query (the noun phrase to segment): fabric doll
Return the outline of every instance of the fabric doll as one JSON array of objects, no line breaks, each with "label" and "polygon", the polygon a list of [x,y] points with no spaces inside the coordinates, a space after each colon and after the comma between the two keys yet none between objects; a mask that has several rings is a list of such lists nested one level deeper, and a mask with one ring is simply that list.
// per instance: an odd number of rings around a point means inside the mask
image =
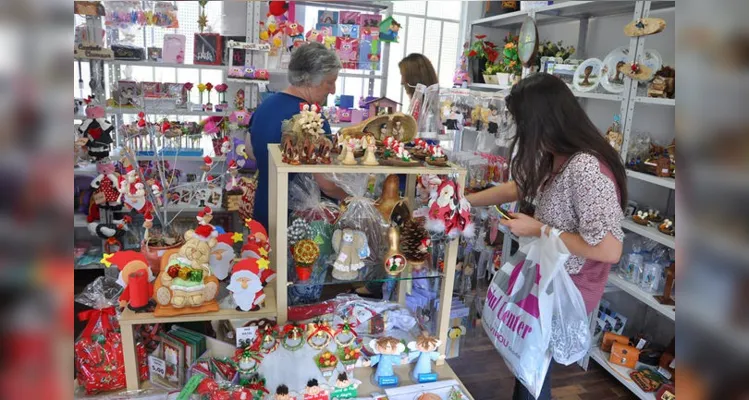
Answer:
[{"label": "fabric doll", "polygon": [[[344,273],[357,271],[365,266],[363,260],[370,255],[370,251],[366,235],[362,232],[349,229],[339,229],[334,232],[332,239],[333,250],[338,253],[338,255],[333,265],[335,269],[334,274],[338,271]],[[338,274],[343,277],[335,279],[351,279]]]},{"label": "fabric doll", "polygon": [[96,165],[99,174],[91,183],[91,187],[95,189],[94,196],[95,201],[100,202],[99,205],[117,206],[120,202],[120,195],[118,187],[120,179],[119,174],[115,173],[115,165],[111,162],[101,162]]},{"label": "fabric doll", "polygon": [[488,117],[488,133],[495,135],[498,133],[499,121],[499,117],[497,108],[493,106],[489,106],[490,114]]},{"label": "fabric doll", "polygon": [[412,372],[412,378],[415,383],[419,381],[419,376],[423,374],[432,374],[432,362],[445,357],[435,350],[442,344],[437,338],[430,336],[426,333],[424,333],[417,337],[416,341],[408,343],[409,352],[408,357],[409,362],[413,362],[413,360],[417,360],[416,364]]},{"label": "fabric doll", "polygon": [[398,339],[388,336],[377,339],[373,339],[368,346],[377,354],[371,357],[369,361],[365,362],[365,366],[377,366],[374,376],[374,381],[377,382],[382,377],[390,377],[394,376],[393,365],[399,365],[403,363],[401,355],[406,348]]},{"label": "fabric doll", "polygon": [[429,209],[428,218],[426,226],[428,230],[450,234],[454,227],[454,221],[458,206],[456,183],[450,180],[445,180],[440,184],[434,197],[430,200],[428,205]]},{"label": "fabric doll", "polygon": [[96,160],[100,160],[109,156],[110,146],[113,142],[111,134],[115,127],[110,122],[105,119],[105,109],[101,106],[87,106],[86,113],[87,118],[78,128],[78,132],[82,138],[89,139],[86,143],[88,150],[88,155]]}]

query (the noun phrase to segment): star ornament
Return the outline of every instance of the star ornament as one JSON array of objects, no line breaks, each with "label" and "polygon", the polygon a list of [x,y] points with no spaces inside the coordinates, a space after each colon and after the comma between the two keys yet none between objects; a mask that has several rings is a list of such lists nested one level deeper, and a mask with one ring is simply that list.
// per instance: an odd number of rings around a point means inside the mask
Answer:
[{"label": "star ornament", "polygon": [[267,259],[263,258],[262,258],[258,260],[257,261],[257,262],[259,270],[264,270],[269,268],[269,262]]},{"label": "star ornament", "polygon": [[243,240],[243,234],[239,232],[235,232],[231,237],[234,243],[242,242]]},{"label": "star ornament", "polygon": [[112,264],[113,263],[108,260],[115,254],[109,253],[105,253],[107,254],[103,254],[103,256],[100,261],[101,264],[105,265],[106,268],[111,267]]},{"label": "star ornament", "polygon": [[260,248],[259,250],[259,254],[263,257],[267,257],[268,255],[268,251],[264,248]]}]

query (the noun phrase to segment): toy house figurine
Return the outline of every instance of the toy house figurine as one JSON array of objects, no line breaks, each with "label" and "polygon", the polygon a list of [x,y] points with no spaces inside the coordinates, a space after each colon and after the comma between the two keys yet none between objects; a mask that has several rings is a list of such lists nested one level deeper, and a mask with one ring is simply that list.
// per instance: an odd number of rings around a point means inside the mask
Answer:
[{"label": "toy house figurine", "polygon": [[363,105],[368,109],[368,114],[370,117],[385,114],[392,114],[396,112],[398,107],[401,104],[397,102],[386,97],[382,97],[366,101]]}]

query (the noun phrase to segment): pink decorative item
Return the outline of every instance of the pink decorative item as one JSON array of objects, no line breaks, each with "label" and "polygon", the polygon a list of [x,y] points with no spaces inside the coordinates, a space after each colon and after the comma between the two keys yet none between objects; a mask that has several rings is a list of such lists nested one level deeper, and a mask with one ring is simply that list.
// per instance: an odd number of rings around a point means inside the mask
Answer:
[{"label": "pink decorative item", "polygon": [[162,52],[162,62],[167,63],[171,63],[184,64],[184,59],[185,47],[186,39],[184,35],[178,34],[165,34],[163,41],[164,44]]},{"label": "pink decorative item", "polygon": [[262,80],[269,80],[270,78],[268,70],[264,69],[257,69],[255,75],[255,79]]},{"label": "pink decorative item", "polygon": [[251,116],[249,112],[242,110],[240,111],[234,111],[229,115],[229,119],[230,123],[236,124],[240,126],[249,126],[249,121]]},{"label": "pink decorative item", "polygon": [[315,29],[313,29],[306,33],[306,40],[307,42],[311,42],[324,43],[324,37],[323,32]]},{"label": "pink decorative item", "polygon": [[233,66],[229,68],[228,72],[228,76],[230,77],[239,78],[243,78],[244,76],[244,67],[238,66]]},{"label": "pink decorative item", "polygon": [[351,115],[350,116],[350,122],[353,123],[359,123],[366,119],[365,117],[364,119],[364,110],[357,109],[354,109],[350,110]]},{"label": "pink decorative item", "polygon": [[359,41],[355,39],[350,38],[336,37],[336,49],[344,69],[356,69],[358,61]]},{"label": "pink decorative item", "polygon": [[338,121],[341,122],[352,122],[351,119],[351,110],[349,109],[341,109],[339,108],[336,113]]}]

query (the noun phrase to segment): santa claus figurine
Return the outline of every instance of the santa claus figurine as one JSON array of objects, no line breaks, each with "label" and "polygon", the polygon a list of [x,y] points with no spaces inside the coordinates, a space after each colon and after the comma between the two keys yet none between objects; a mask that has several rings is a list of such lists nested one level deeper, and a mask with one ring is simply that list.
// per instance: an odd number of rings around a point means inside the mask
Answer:
[{"label": "santa claus figurine", "polygon": [[[260,259],[264,259],[263,264],[269,263],[267,256],[263,256],[259,255],[265,250],[256,243],[252,242],[249,242],[242,246],[241,251],[240,257],[244,259],[247,258]],[[270,282],[274,280],[276,276],[276,272],[269,268],[264,268],[266,269],[261,269],[260,275],[260,279],[263,286],[264,287]]]},{"label": "santa claus figurine", "polygon": [[212,210],[211,208],[206,206],[206,207],[197,214],[196,218],[200,226],[201,225],[209,225],[212,220]]},{"label": "santa claus figurine", "polygon": [[237,305],[238,310],[245,311],[253,311],[258,310],[265,298],[265,296],[260,278],[261,271],[257,259],[248,258],[235,263],[232,269],[231,279],[227,289],[231,291],[234,300]]},{"label": "santa claus figurine", "polygon": [[449,235],[454,235],[460,232],[453,232],[455,220],[455,215],[457,211],[457,192],[456,184],[450,180],[444,180],[437,189],[436,195],[428,202],[429,211],[426,225],[427,229],[433,232],[443,232]]},{"label": "santa claus figurine", "polygon": [[108,267],[114,264],[120,271],[117,281],[124,289],[120,296],[120,306],[128,305],[133,311],[144,311],[151,305],[155,305],[151,300],[153,293],[153,286],[151,283],[155,278],[148,264],[144,254],[136,251],[119,251],[112,254],[105,254],[102,260],[103,264]]},{"label": "santa claus figurine", "polygon": [[254,242],[260,246],[264,251],[265,254],[259,254],[263,257],[267,257],[270,250],[270,246],[269,239],[267,231],[263,225],[259,222],[255,220],[251,219],[246,219],[245,224],[249,231],[248,242]]},{"label": "santa claus figurine", "polygon": [[234,233],[224,233],[217,236],[217,242],[211,251],[209,264],[213,273],[219,280],[223,280],[228,276],[230,267],[235,255],[233,247],[234,241],[233,239]]}]

